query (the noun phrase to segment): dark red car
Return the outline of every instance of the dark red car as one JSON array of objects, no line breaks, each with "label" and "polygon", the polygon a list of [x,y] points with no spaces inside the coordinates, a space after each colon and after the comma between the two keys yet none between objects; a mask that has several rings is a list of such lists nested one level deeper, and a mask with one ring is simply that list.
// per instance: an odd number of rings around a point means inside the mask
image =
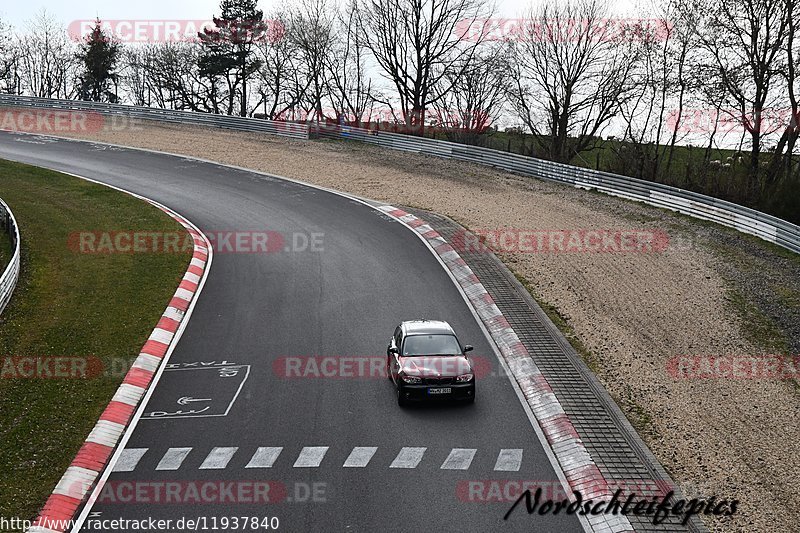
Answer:
[{"label": "dark red car", "polygon": [[475,376],[472,362],[466,354],[474,348],[469,345],[461,345],[452,328],[447,322],[424,320],[402,322],[396,329],[387,348],[387,374],[395,385],[398,404],[403,407],[410,401],[439,400],[444,399],[461,400],[471,403],[475,401]]}]

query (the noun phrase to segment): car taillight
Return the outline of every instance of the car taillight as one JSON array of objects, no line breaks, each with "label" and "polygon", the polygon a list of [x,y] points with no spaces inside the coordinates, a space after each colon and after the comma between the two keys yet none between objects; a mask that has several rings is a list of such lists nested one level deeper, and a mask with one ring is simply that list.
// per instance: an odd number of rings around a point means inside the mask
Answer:
[{"label": "car taillight", "polygon": [[417,384],[421,382],[421,378],[415,376],[411,376],[403,374],[402,373],[401,377],[404,382],[410,384]]},{"label": "car taillight", "polygon": [[470,373],[466,373],[468,374],[463,374],[457,377],[456,380],[458,382],[468,382],[472,380],[474,376],[474,374]]}]

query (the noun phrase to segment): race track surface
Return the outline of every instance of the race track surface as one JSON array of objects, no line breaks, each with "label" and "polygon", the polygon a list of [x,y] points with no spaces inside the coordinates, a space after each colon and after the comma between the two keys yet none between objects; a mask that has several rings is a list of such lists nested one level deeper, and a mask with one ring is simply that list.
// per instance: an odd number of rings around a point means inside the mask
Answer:
[{"label": "race track surface", "polygon": [[[297,249],[286,251],[285,245],[271,253],[215,253],[209,277],[188,326],[109,481],[112,494],[92,507],[92,516],[106,518],[181,518],[218,517],[279,517],[281,531],[582,531],[576,517],[527,515],[520,507],[507,522],[502,520],[511,503],[466,502],[469,481],[524,480],[559,486],[558,478],[514,390],[471,311],[438,261],[411,231],[357,201],[292,182],[185,158],[79,142],[0,133],[0,157],[77,174],[144,195],[179,212],[210,236],[223,232],[278,231],[290,249],[297,234]],[[389,380],[368,367],[359,375],[358,367],[336,367],[336,377],[323,377],[302,359],[317,356],[372,356],[385,359],[387,341],[399,321],[423,317],[450,321],[463,343],[475,345],[475,358],[487,363],[490,372],[479,380],[475,406],[439,405],[399,409]],[[205,480],[241,501],[221,503],[148,503],[163,482],[179,482],[182,491]],[[270,504],[246,503],[265,482],[269,482]],[[300,360],[307,377],[284,375]],[[128,228],[85,228],[89,231],[124,231]],[[130,496],[135,501],[122,504],[111,499]],[[146,491],[138,498],[131,487]]]}]

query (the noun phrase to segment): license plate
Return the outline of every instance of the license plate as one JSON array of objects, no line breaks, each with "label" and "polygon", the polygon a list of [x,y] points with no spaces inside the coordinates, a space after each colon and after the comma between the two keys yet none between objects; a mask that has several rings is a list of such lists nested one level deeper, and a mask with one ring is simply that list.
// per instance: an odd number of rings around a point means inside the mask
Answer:
[{"label": "license plate", "polygon": [[453,391],[452,390],[451,388],[430,388],[429,390],[428,388],[428,393],[432,395],[441,394],[449,394]]}]

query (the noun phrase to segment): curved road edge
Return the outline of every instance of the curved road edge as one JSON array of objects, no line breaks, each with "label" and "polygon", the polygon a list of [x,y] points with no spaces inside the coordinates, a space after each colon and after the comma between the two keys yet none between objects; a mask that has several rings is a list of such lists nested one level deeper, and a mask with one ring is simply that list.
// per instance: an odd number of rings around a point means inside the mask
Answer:
[{"label": "curved road edge", "polygon": [[[69,139],[69,141],[100,145],[185,158],[220,166],[267,176],[335,194],[363,204],[382,213],[403,225],[417,236],[437,259],[453,282],[485,334],[519,399],[539,440],[568,495],[574,490],[592,498],[610,498],[613,492],[549,385],[524,346],[485,288],[466,263],[438,232],[416,216],[389,205],[307,182],[206,159],[186,156],[181,154],[80,139]],[[589,517],[578,516],[585,531],[622,532],[635,530],[624,515],[603,515]],[[72,530],[77,531],[90,512],[92,504],[125,444],[124,441],[106,466],[106,471]],[[39,137],[63,138],[44,135],[32,135]],[[58,531],[37,529],[32,531]]]},{"label": "curved road edge", "polygon": [[[162,211],[184,227],[193,238],[194,250],[189,266],[164,313],[95,426],[51,494],[28,531],[32,533],[62,533],[71,527],[78,511],[85,501],[92,502],[110,473],[108,466],[114,463],[123,450],[190,319],[192,312],[206,281],[213,257],[213,250],[210,242],[200,229],[182,216],[160,203],[118,187],[72,173],[61,173],[111,188],[144,201]],[[80,524],[91,505],[87,505],[76,523]]]},{"label": "curved road edge", "polygon": [[7,219],[3,223],[5,232],[11,230],[11,237],[13,241],[13,248],[10,261],[5,269],[0,274],[0,315],[4,310],[12,296],[17,283],[21,266],[21,238],[19,228],[13,213],[8,205],[0,197],[0,215]]},{"label": "curved road edge", "polygon": [[[376,207],[417,234],[446,270],[479,321],[488,333],[488,337],[497,349],[499,359],[531,419],[532,424],[548,456],[555,457],[557,464],[553,465],[559,475],[565,475],[569,488],[568,495],[577,490],[588,499],[609,499],[613,491],[583,443],[571,421],[542,373],[498,306],[473,271],[441,234],[419,217],[389,205],[381,205]],[[626,516],[601,514],[588,516],[588,531],[619,532],[634,531]],[[586,528],[587,522],[581,521]]]}]

